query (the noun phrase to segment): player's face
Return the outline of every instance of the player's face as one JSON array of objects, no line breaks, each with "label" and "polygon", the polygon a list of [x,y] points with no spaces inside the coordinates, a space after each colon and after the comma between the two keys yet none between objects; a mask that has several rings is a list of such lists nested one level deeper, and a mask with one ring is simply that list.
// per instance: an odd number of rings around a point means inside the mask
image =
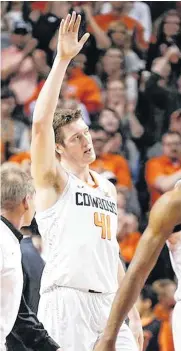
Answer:
[{"label": "player's face", "polygon": [[75,165],[85,166],[92,163],[95,159],[95,154],[92,142],[92,139],[88,127],[82,119],[80,117],[80,119],[65,126],[62,129],[64,136],[64,141],[65,147],[63,147],[63,149],[62,156],[65,157],[68,162],[75,163]]}]

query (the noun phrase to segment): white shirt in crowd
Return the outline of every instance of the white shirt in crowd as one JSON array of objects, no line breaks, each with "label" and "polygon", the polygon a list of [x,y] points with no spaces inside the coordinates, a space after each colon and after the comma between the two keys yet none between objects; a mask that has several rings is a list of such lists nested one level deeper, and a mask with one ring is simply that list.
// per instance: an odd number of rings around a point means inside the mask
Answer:
[{"label": "white shirt in crowd", "polygon": [[144,39],[147,41],[149,41],[152,33],[152,23],[151,14],[149,6],[145,3],[141,1],[134,1],[133,4],[133,6],[130,12],[129,13],[129,17],[130,17],[136,20],[143,26],[144,30]]},{"label": "white shirt in crowd", "polygon": [[6,340],[6,336],[10,333],[14,325],[19,309],[23,286],[23,277],[21,261],[21,254],[19,242],[15,235],[1,219],[0,224],[0,351],[5,351],[6,349],[5,344]]},{"label": "white shirt in crowd", "polygon": [[[149,41],[152,33],[152,22],[150,9],[148,5],[142,1],[133,1],[131,2],[127,2],[128,9],[130,5],[131,5],[131,7],[130,11],[128,10],[128,16],[136,20],[143,26],[144,30],[144,39],[147,41]],[[100,12],[100,13],[105,14],[106,14],[112,11],[112,7],[110,2],[104,2],[101,7]]]}]

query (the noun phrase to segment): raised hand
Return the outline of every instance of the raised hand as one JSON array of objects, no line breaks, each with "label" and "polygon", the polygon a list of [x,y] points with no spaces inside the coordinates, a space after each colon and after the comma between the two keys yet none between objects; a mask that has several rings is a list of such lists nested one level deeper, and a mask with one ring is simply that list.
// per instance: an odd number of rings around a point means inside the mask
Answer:
[{"label": "raised hand", "polygon": [[77,17],[75,12],[73,12],[71,16],[69,13],[64,21],[64,18],[61,22],[59,32],[57,48],[57,57],[62,60],[70,60],[78,54],[89,37],[89,33],[85,33],[79,41],[78,40],[78,34],[81,21],[81,17],[79,14]]}]

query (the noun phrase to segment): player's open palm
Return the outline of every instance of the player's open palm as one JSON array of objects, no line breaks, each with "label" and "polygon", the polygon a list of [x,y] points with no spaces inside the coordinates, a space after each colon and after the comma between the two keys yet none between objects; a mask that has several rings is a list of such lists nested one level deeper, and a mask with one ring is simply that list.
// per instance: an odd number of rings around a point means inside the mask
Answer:
[{"label": "player's open palm", "polygon": [[78,40],[78,34],[81,21],[81,17],[79,14],[77,17],[75,12],[73,12],[71,16],[69,13],[64,21],[64,18],[61,22],[59,32],[57,50],[57,56],[61,59],[70,60],[78,54],[89,37],[89,33],[85,33],[79,41]]}]

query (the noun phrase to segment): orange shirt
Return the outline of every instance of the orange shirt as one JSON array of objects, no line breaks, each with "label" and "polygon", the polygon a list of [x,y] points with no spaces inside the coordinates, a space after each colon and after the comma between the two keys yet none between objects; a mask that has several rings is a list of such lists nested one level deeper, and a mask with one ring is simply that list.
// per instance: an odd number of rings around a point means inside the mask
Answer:
[{"label": "orange shirt", "polygon": [[91,168],[99,173],[104,173],[102,172],[108,171],[112,172],[115,176],[117,178],[118,184],[126,187],[130,189],[132,186],[131,174],[130,172],[128,163],[125,158],[119,155],[111,154],[103,154],[95,160],[90,166]]},{"label": "orange shirt", "polygon": [[156,189],[155,189],[154,185],[157,177],[162,176],[167,176],[171,175],[177,171],[181,169],[181,161],[176,163],[173,163],[170,158],[167,158],[169,157],[163,155],[163,156],[156,157],[151,159],[146,163],[145,176],[145,177],[150,194],[150,201],[151,207],[155,202],[155,201],[163,194]]},{"label": "orange shirt", "polygon": [[[102,30],[107,31],[112,21],[120,21],[124,24],[125,24],[130,34],[133,34],[135,31],[136,36],[136,40],[141,49],[142,46],[142,49],[146,49],[148,48],[148,44],[144,39],[144,29],[140,23],[136,20],[130,17],[125,15],[121,15],[121,16],[110,13],[106,14],[103,14],[94,16],[94,18],[97,24],[99,25]],[[88,26],[88,31],[92,32],[92,30],[90,26]]]},{"label": "orange shirt", "polygon": [[0,145],[1,153],[1,163],[5,162],[5,146],[4,142],[1,141]]},{"label": "orange shirt", "polygon": [[65,92],[66,96],[70,98],[72,97],[83,103],[86,107],[89,113],[90,112],[95,112],[100,111],[100,110],[102,106],[102,98],[100,89],[98,85],[94,79],[85,74],[82,70],[78,68],[74,68],[72,71],[72,76],[68,79],[67,86],[67,91]]},{"label": "orange shirt", "polygon": [[172,333],[171,318],[170,311],[166,310],[161,304],[157,304],[155,307],[154,312],[156,317],[161,321],[162,321],[160,333],[159,337],[160,351],[174,351],[173,337]]},{"label": "orange shirt", "polygon": [[141,235],[139,232],[134,232],[126,235],[124,239],[120,242],[119,243],[120,251],[123,258],[125,262],[130,263],[132,259],[136,250],[136,248],[140,239]]},{"label": "orange shirt", "polygon": [[13,155],[8,159],[8,161],[13,162],[20,163],[20,164],[25,160],[29,160],[31,159],[30,154],[29,152],[20,152],[20,153]]},{"label": "orange shirt", "polygon": [[43,13],[47,12],[46,11],[47,5],[48,5],[48,1],[32,1],[31,3],[31,7],[32,11],[34,11],[38,10]]}]

